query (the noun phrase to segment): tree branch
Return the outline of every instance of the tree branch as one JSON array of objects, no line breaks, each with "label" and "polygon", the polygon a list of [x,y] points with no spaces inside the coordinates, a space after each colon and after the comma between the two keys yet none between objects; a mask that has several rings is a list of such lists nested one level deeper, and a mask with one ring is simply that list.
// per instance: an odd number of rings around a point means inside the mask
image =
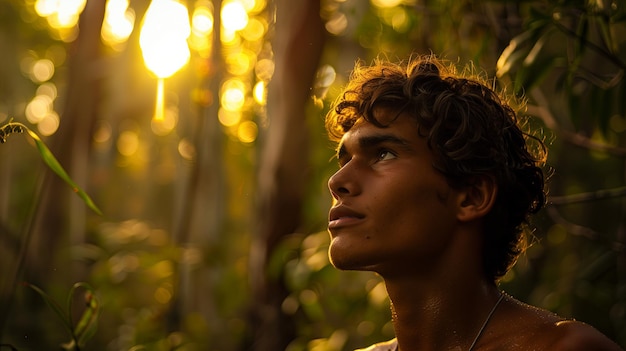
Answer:
[{"label": "tree branch", "polygon": [[[626,158],[626,149],[595,141],[581,134],[566,130],[561,128],[551,112],[545,107],[547,104],[535,105],[527,104],[527,111],[529,114],[540,118],[549,129],[560,135],[562,139],[574,145],[591,150],[606,152],[611,155],[619,157]],[[545,100],[539,89],[534,89],[531,93],[534,99],[539,102]]]},{"label": "tree branch", "polygon": [[624,196],[626,195],[626,186],[610,189],[603,189],[592,192],[588,192],[569,195],[557,196],[553,196],[549,197],[548,203],[551,205],[561,205],[577,203],[586,202],[602,199],[612,198]]},{"label": "tree branch", "polygon": [[575,236],[579,236],[598,241],[600,240],[605,241],[608,246],[615,252],[622,252],[626,250],[626,243],[614,240],[606,240],[603,235],[592,229],[584,226],[579,225],[569,221],[563,217],[555,206],[548,206],[546,209],[549,216],[554,222],[564,227],[567,232]]}]

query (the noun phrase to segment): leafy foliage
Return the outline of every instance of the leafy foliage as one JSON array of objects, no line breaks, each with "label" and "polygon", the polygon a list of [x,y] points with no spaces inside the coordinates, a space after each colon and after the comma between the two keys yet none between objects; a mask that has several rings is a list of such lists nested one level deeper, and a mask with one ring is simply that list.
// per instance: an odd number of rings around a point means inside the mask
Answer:
[{"label": "leafy foliage", "polygon": [[71,187],[71,188],[85,203],[88,207],[98,214],[102,215],[101,211],[95,204],[89,195],[78,186],[70,177],[43,141],[39,137],[39,136],[23,124],[16,122],[9,122],[0,128],[0,143],[5,143],[8,136],[14,133],[22,133],[26,132],[29,137],[33,140],[39,152],[42,159],[48,166],[54,172]]},{"label": "leafy foliage", "polygon": [[[26,285],[38,293],[44,299],[46,303],[57,316],[71,335],[70,341],[61,345],[63,350],[72,351],[78,351],[84,348],[86,343],[94,334],[96,330],[99,310],[99,303],[94,291],[87,283],[76,283],[72,288],[68,297],[66,311],[49,295],[37,286],[26,283]],[[84,297],[85,308],[75,326],[72,322],[72,299],[75,293],[79,289],[86,290]]]},{"label": "leafy foliage", "polygon": [[[234,350],[253,326],[246,325],[246,306],[256,298],[250,295],[249,256],[254,253],[255,172],[259,143],[242,143],[238,138],[239,126],[217,123],[220,83],[240,52],[252,52],[256,62],[268,66],[273,56],[267,37],[238,46],[231,43],[222,48],[227,57],[193,58],[189,69],[171,80],[171,98],[179,104],[171,109],[180,111],[180,123],[172,135],[153,134],[152,107],[142,93],[154,91],[130,41],[123,53],[99,58],[112,66],[99,72],[85,71],[106,81],[104,92],[88,89],[100,104],[90,158],[88,179],[108,220],[85,218],[83,237],[70,236],[68,232],[45,233],[59,246],[49,248],[54,258],[35,289],[49,303],[75,281],[88,281],[93,298],[77,324],[67,323],[71,314],[57,307],[61,329],[45,318],[50,311],[30,301],[23,291],[16,291],[15,321],[1,335],[1,341],[30,348],[24,336],[37,340],[36,349],[57,345],[58,335],[73,330],[69,348],[88,344],[90,349],[159,350]],[[330,35],[324,53],[324,65],[338,75],[332,86],[341,85],[355,60],[385,55],[392,59],[431,52],[464,63],[470,61],[498,78],[498,83],[528,97],[531,126],[550,141],[550,194],[552,202],[535,220],[535,242],[501,284],[508,292],[526,301],[591,324],[626,346],[626,304],[624,214],[626,105],[624,76],[626,51],[626,4],[622,1],[574,1],[560,0],[500,1],[441,0],[425,2],[399,1],[396,7],[384,7],[365,1],[324,1],[322,12],[329,25],[346,22],[345,28]],[[321,116],[336,90],[325,85],[329,96],[316,96],[317,105],[307,110],[313,150],[310,159],[310,180],[300,233],[287,236],[272,255],[266,274],[285,283],[289,291],[281,310],[294,317],[298,336],[288,350],[349,350],[392,337],[389,310],[381,280],[373,274],[337,271],[328,263],[325,215],[330,202],[325,181],[333,170],[331,145],[325,139]],[[52,35],[45,21],[32,13],[32,2],[0,2],[0,32],[16,40],[7,52],[20,53],[1,66],[0,111],[16,109],[39,87],[19,69],[22,56],[48,57],[71,46]],[[19,148],[19,161],[1,153],[2,169],[2,200],[7,203],[0,214],[0,258],[1,276],[29,242],[19,236],[28,212],[33,161]],[[96,214],[101,210],[70,178],[35,132],[27,132],[45,163],[74,190]],[[265,106],[254,106],[237,117],[259,122],[260,129],[272,124],[264,116]],[[116,142],[129,139],[138,143],[136,156],[123,155],[116,147]],[[69,83],[66,72],[76,61],[56,63],[58,87]],[[29,130],[22,124],[11,122],[2,128],[1,138]],[[190,186],[193,165],[203,168],[197,187]],[[181,159],[178,149],[199,154],[198,158]],[[181,223],[189,218],[189,230],[180,233]],[[46,252],[25,256],[34,261]],[[256,23],[271,27],[272,18]],[[190,148],[191,135],[200,140]],[[15,349],[8,344],[0,344],[0,349]]]}]

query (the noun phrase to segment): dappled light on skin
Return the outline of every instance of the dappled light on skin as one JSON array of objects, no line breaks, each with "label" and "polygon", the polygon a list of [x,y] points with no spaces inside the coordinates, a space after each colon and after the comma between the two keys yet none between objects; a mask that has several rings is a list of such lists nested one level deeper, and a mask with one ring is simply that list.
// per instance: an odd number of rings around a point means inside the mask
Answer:
[{"label": "dappled light on skin", "polygon": [[129,7],[129,0],[108,0],[106,4],[106,8],[104,20],[101,29],[101,37],[104,43],[111,47],[116,51],[121,51],[123,48],[122,44],[124,44],[128,39],[134,28],[135,18],[135,13],[133,9]]}]

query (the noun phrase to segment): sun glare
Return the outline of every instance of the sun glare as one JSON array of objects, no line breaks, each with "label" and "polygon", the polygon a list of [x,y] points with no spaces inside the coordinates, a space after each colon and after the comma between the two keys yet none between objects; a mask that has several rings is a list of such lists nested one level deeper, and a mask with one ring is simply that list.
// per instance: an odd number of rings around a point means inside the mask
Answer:
[{"label": "sun glare", "polygon": [[145,15],[140,35],[140,44],[146,66],[159,78],[166,78],[172,75],[185,65],[188,61],[190,57],[190,51],[187,42],[191,30],[187,8],[181,3],[174,0],[153,0]]},{"label": "sun glare", "polygon": [[35,10],[39,16],[47,18],[50,25],[55,28],[70,28],[76,25],[79,16],[86,4],[86,0],[37,0],[35,4]]},{"label": "sun glare", "polygon": [[36,13],[40,16],[45,18],[50,26],[53,30],[51,33],[53,37],[69,42],[75,39],[77,35],[77,25],[80,15],[86,4],[86,0],[36,0],[34,7]]},{"label": "sun glare", "polygon": [[120,44],[125,43],[132,32],[134,27],[135,17],[135,13],[133,9],[129,7],[129,0],[108,0],[106,6],[105,18],[101,30],[101,36],[104,42],[115,50],[121,50]]}]

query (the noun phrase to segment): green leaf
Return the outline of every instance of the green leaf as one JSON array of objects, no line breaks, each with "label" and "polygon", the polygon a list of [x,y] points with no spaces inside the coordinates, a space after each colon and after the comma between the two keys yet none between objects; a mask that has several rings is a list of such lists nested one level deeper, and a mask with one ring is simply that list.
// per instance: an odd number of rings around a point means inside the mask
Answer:
[{"label": "green leaf", "polygon": [[60,305],[50,297],[47,293],[37,286],[26,282],[24,284],[32,289],[40,295],[44,301],[52,310],[59,318],[68,331],[73,335],[72,331],[73,329],[70,321],[68,316],[64,312]]},{"label": "green leaf", "polygon": [[528,91],[532,88],[542,83],[544,79],[554,68],[554,63],[558,60],[553,57],[547,57],[536,61],[533,65],[525,69],[526,73],[522,84],[523,84],[524,89]]},{"label": "green leaf", "polygon": [[497,62],[497,71],[496,75],[499,77],[508,74],[512,67],[526,56],[528,50],[525,44],[533,35],[532,31],[525,31],[511,40],[506,48],[502,52]]},{"label": "green leaf", "polygon": [[[10,122],[1,128],[2,133],[0,136],[4,139],[6,136],[4,130],[7,129],[12,132],[22,132],[25,130],[34,141],[39,152],[43,160],[48,166],[53,171],[70,186],[75,193],[83,200],[88,207],[101,216],[102,214],[101,210],[97,207],[93,201],[69,176],[49,149],[36,133],[35,133],[23,124],[15,122]],[[14,129],[18,126],[17,130]]]},{"label": "green leaf", "polygon": [[86,307],[74,329],[74,335],[77,340],[79,346],[83,346],[85,342],[93,336],[97,328],[97,319],[99,312],[99,303],[95,295],[95,291],[87,284],[83,282],[80,282],[73,285],[68,298],[68,309],[70,317],[71,315],[71,304],[72,298],[78,289],[81,288],[85,290],[85,297]]},{"label": "green leaf", "polygon": [[598,119],[595,121],[603,135],[606,135],[609,126],[609,122],[611,114],[610,111],[610,99],[607,95],[606,91],[597,87],[593,87],[591,94],[591,106],[594,106],[595,113],[593,115]]},{"label": "green leaf", "polygon": [[605,45],[608,48],[609,52],[615,53],[616,52],[617,44],[614,42],[609,26],[605,17],[600,17],[597,22],[599,26],[601,35]]},{"label": "green leaf", "polygon": [[579,56],[583,54],[586,45],[588,33],[589,25],[589,20],[586,14],[581,14],[576,33],[576,41],[574,47],[574,52]]}]

